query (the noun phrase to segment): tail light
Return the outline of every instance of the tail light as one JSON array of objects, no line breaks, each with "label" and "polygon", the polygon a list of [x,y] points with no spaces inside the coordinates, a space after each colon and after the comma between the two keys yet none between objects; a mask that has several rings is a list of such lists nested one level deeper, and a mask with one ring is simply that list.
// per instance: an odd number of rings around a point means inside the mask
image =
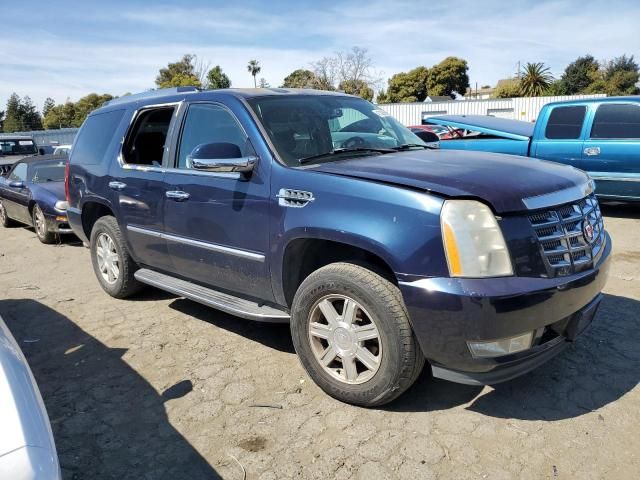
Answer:
[{"label": "tail light", "polygon": [[70,204],[70,193],[69,189],[70,179],[70,165],[68,161],[65,166],[65,179],[64,184],[65,194],[65,198],[68,204]]}]

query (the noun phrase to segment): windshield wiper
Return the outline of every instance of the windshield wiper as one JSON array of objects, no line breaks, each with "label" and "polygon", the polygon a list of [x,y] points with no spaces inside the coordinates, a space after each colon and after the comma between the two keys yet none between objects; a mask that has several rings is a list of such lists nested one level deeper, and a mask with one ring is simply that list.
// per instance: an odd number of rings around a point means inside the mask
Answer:
[{"label": "windshield wiper", "polygon": [[422,144],[417,144],[409,143],[407,144],[403,144],[393,148],[394,150],[398,151],[402,151],[407,150],[411,148],[417,147],[425,149],[437,149],[438,147],[434,145]]},{"label": "windshield wiper", "polygon": [[398,150],[389,148],[380,148],[358,147],[352,148],[336,148],[331,151],[319,154],[301,158],[299,161],[300,164],[305,164],[324,158],[345,153],[377,153],[381,154],[388,153],[394,153]]}]

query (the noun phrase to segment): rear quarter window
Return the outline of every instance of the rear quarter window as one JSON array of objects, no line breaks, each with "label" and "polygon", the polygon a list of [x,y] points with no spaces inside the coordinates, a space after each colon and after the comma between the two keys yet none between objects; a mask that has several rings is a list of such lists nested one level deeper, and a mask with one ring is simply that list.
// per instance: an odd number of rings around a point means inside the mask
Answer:
[{"label": "rear quarter window", "polygon": [[74,144],[70,161],[75,164],[101,164],[115,131],[123,117],[125,110],[121,110],[116,110],[89,116],[83,125]]},{"label": "rear quarter window", "polygon": [[556,107],[551,111],[545,131],[545,137],[548,139],[576,139],[580,138],[581,133],[586,113],[586,106],[568,106],[566,107]]}]

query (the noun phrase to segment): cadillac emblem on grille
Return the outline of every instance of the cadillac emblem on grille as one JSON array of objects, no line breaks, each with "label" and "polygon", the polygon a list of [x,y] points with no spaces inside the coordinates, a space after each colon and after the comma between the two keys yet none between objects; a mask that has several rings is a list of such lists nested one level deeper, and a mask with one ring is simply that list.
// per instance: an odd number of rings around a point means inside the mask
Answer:
[{"label": "cadillac emblem on grille", "polygon": [[583,225],[583,233],[585,237],[586,240],[590,243],[592,243],[594,239],[594,230],[593,226],[589,220],[588,218],[584,220]]}]

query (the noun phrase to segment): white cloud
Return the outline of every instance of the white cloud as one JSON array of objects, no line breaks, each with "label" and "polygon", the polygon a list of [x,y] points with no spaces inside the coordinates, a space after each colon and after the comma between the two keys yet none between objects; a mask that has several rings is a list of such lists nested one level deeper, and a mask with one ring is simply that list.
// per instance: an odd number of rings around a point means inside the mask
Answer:
[{"label": "white cloud", "polygon": [[[375,0],[364,5],[360,2],[342,2],[333,6],[292,4],[284,8],[276,2],[251,8],[225,5],[203,8],[172,6],[143,9],[125,4],[117,7],[122,13],[110,17],[87,8],[73,10],[68,17],[69,25],[62,29],[45,27],[6,31],[0,38],[3,63],[0,76],[0,106],[12,91],[31,96],[39,107],[48,95],[60,103],[68,97],[76,99],[91,92],[120,94],[152,88],[158,69],[188,52],[221,65],[236,87],[251,86],[252,79],[246,70],[246,61],[257,58],[263,66],[261,74],[276,87],[288,73],[334,51],[357,45],[369,49],[377,68],[387,76],[420,65],[430,66],[451,54],[469,60],[471,83],[490,84],[514,73],[518,61],[545,62],[558,76],[569,61],[587,52],[599,58],[640,53],[640,37],[637,33],[640,5],[636,2],[545,2],[514,1],[507,4],[493,0],[482,3],[460,0],[452,8],[450,4],[428,4],[424,2]],[[73,25],[89,26],[77,31]]]}]

